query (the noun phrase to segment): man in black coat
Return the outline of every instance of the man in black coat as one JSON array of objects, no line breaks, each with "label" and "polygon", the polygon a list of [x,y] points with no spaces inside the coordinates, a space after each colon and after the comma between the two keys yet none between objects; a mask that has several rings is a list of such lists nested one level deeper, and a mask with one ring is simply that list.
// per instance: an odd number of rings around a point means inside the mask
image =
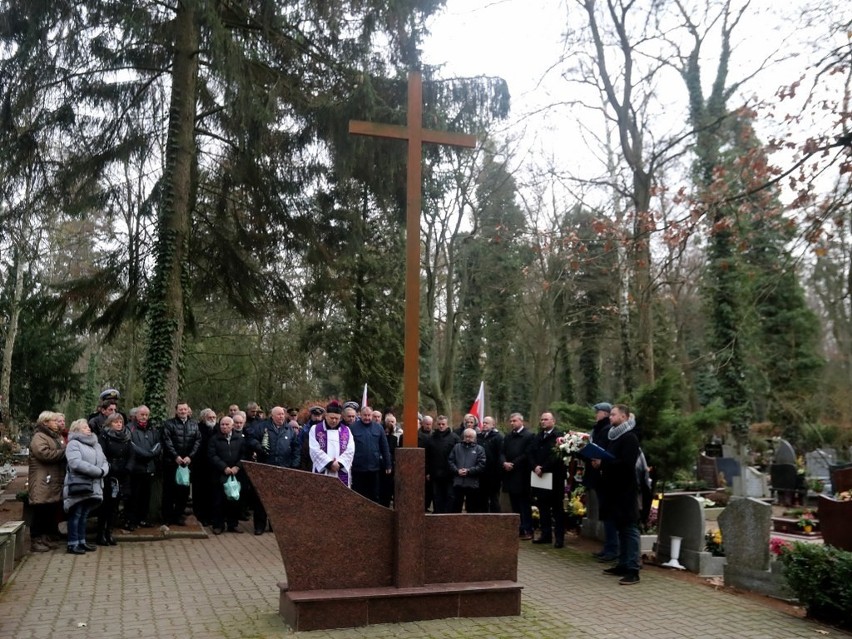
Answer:
[{"label": "man in black coat", "polygon": [[452,513],[454,504],[453,481],[454,477],[449,464],[449,456],[453,448],[460,440],[457,434],[449,428],[447,417],[442,415],[436,418],[436,428],[429,439],[426,450],[426,465],[427,481],[432,481],[433,493],[434,513],[439,514]]},{"label": "man in black coat", "polygon": [[164,469],[163,486],[163,518],[170,524],[185,525],[184,513],[190,491],[189,487],[176,484],[176,471],[178,467],[190,467],[200,450],[202,436],[197,422],[191,418],[191,409],[186,402],[177,402],[175,409],[175,417],[165,422],[163,430],[163,445],[164,449],[163,460]]},{"label": "man in black coat", "polygon": [[478,444],[484,449],[486,456],[486,467],[479,480],[479,490],[481,498],[480,511],[488,513],[501,513],[500,500],[500,488],[502,476],[502,458],[503,436],[496,428],[493,417],[487,416],[483,420],[481,432],[477,436]]},{"label": "man in black coat", "polygon": [[245,477],[242,462],[248,455],[249,447],[244,437],[233,432],[233,419],[225,415],[220,422],[218,432],[212,435],[208,443],[207,454],[213,473],[212,510],[213,530],[214,534],[221,534],[227,525],[228,532],[239,533],[243,532],[238,528],[240,511],[239,500],[226,499],[224,484],[231,477],[235,477],[241,486],[241,495]]},{"label": "man in black coat", "polygon": [[636,466],[640,451],[638,438],[633,430],[636,425],[627,406],[619,404],[613,407],[610,416],[611,427],[607,437],[609,441],[608,452],[615,458],[611,460],[592,460],[592,466],[601,469],[601,488],[618,532],[619,550],[618,562],[614,567],[604,570],[605,573],[622,577],[619,583],[623,585],[632,585],[639,582],[640,559],[639,504],[639,485],[637,479]]},{"label": "man in black coat", "polygon": [[519,535],[521,539],[528,540],[533,539],[533,525],[531,511],[530,476],[531,467],[529,461],[529,457],[535,438],[534,433],[525,427],[523,416],[519,413],[513,413],[510,418],[510,423],[512,430],[503,440],[502,458],[503,476],[503,490],[509,494],[512,511],[520,515]]},{"label": "man in black coat", "polygon": [[564,512],[565,482],[567,474],[567,467],[557,451],[557,438],[562,437],[563,433],[555,428],[555,417],[549,412],[543,412],[540,418],[540,433],[535,437],[529,456],[531,469],[539,477],[549,473],[552,477],[551,488],[534,488],[532,492],[539,508],[541,529],[541,536],[532,543],[553,543],[555,548],[562,548],[564,544],[564,535],[565,531]]}]

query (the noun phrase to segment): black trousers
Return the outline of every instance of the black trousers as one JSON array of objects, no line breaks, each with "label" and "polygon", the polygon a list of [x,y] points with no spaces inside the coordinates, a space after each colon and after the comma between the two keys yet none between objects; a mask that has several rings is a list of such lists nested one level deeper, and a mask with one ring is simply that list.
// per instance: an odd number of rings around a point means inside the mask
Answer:
[{"label": "black trousers", "polygon": [[379,503],[380,477],[380,471],[358,471],[352,470],[352,489],[356,492],[376,503]]},{"label": "black trousers", "polygon": [[542,539],[552,539],[558,542],[564,541],[565,528],[564,527],[564,490],[560,489],[548,490],[537,488],[533,490],[533,495],[537,502],[540,514],[540,522]]}]

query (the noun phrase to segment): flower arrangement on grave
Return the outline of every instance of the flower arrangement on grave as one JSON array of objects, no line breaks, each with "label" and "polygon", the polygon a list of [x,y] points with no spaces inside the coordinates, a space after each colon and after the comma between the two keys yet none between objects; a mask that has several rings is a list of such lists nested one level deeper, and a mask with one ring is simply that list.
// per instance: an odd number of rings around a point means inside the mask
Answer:
[{"label": "flower arrangement on grave", "polygon": [[807,483],[809,489],[815,493],[822,493],[825,488],[825,483],[823,479],[817,478],[810,478]]},{"label": "flower arrangement on grave", "polygon": [[815,516],[809,509],[804,509],[797,523],[799,527],[806,533],[811,533],[815,525]]},{"label": "flower arrangement on grave", "polygon": [[0,465],[4,465],[11,462],[15,459],[15,455],[20,451],[20,445],[10,439],[6,436],[3,436],[0,440]]},{"label": "flower arrangement on grave", "polygon": [[793,544],[790,542],[779,537],[771,537],[769,545],[771,554],[777,557],[779,557],[786,551],[793,548]]},{"label": "flower arrangement on grave", "polygon": [[721,530],[718,529],[713,531],[708,531],[705,536],[705,550],[711,553],[712,556],[724,556],[725,554],[722,538]]},{"label": "flower arrangement on grave", "polygon": [[659,504],[663,494],[658,493],[652,501],[647,520],[642,528],[643,530],[643,534],[655,534],[658,532],[659,518]]},{"label": "flower arrangement on grave", "polygon": [[579,486],[569,495],[566,512],[571,516],[582,518],[586,515],[585,496],[585,489],[583,486]]},{"label": "flower arrangement on grave", "polygon": [[849,490],[838,493],[835,498],[840,501],[852,501],[852,490]]}]

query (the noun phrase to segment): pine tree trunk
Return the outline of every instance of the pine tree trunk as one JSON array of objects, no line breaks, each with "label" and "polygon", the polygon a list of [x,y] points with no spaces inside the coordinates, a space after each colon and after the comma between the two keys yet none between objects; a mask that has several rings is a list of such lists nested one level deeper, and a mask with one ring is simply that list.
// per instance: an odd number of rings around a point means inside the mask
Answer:
[{"label": "pine tree trunk", "polygon": [[159,219],[155,269],[149,318],[149,337],[146,381],[146,400],[153,414],[162,419],[178,399],[186,320],[187,266],[188,240],[192,207],[192,172],[196,158],[195,129],[199,34],[193,1],[176,4],[174,53],[167,153],[164,171],[165,190]]}]

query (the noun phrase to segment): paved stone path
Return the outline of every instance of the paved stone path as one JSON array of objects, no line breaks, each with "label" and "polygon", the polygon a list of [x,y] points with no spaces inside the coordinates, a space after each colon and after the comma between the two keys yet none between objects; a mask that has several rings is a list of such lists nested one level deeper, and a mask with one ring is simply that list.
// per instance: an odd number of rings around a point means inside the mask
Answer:
[{"label": "paved stone path", "polygon": [[694,639],[723,637],[781,639],[800,637],[852,637],[848,634],[769,608],[748,598],[677,579],[657,569],[644,569],[640,585],[620,587],[615,578],[602,575],[600,566],[586,552],[569,546],[561,550],[522,545],[518,578],[525,587],[521,617],[442,620],[372,626],[365,628],[293,633],[277,615],[278,593],[276,584],[283,576],[283,565],[272,535],[226,534],[205,540],[185,539],[151,542],[123,543],[82,556],[68,555],[61,550],[28,556],[0,592],[0,639],[58,638],[103,639],[146,638],[262,638],[292,636],[328,639],[347,638],[550,638],[591,637],[597,639],[649,637]]}]

